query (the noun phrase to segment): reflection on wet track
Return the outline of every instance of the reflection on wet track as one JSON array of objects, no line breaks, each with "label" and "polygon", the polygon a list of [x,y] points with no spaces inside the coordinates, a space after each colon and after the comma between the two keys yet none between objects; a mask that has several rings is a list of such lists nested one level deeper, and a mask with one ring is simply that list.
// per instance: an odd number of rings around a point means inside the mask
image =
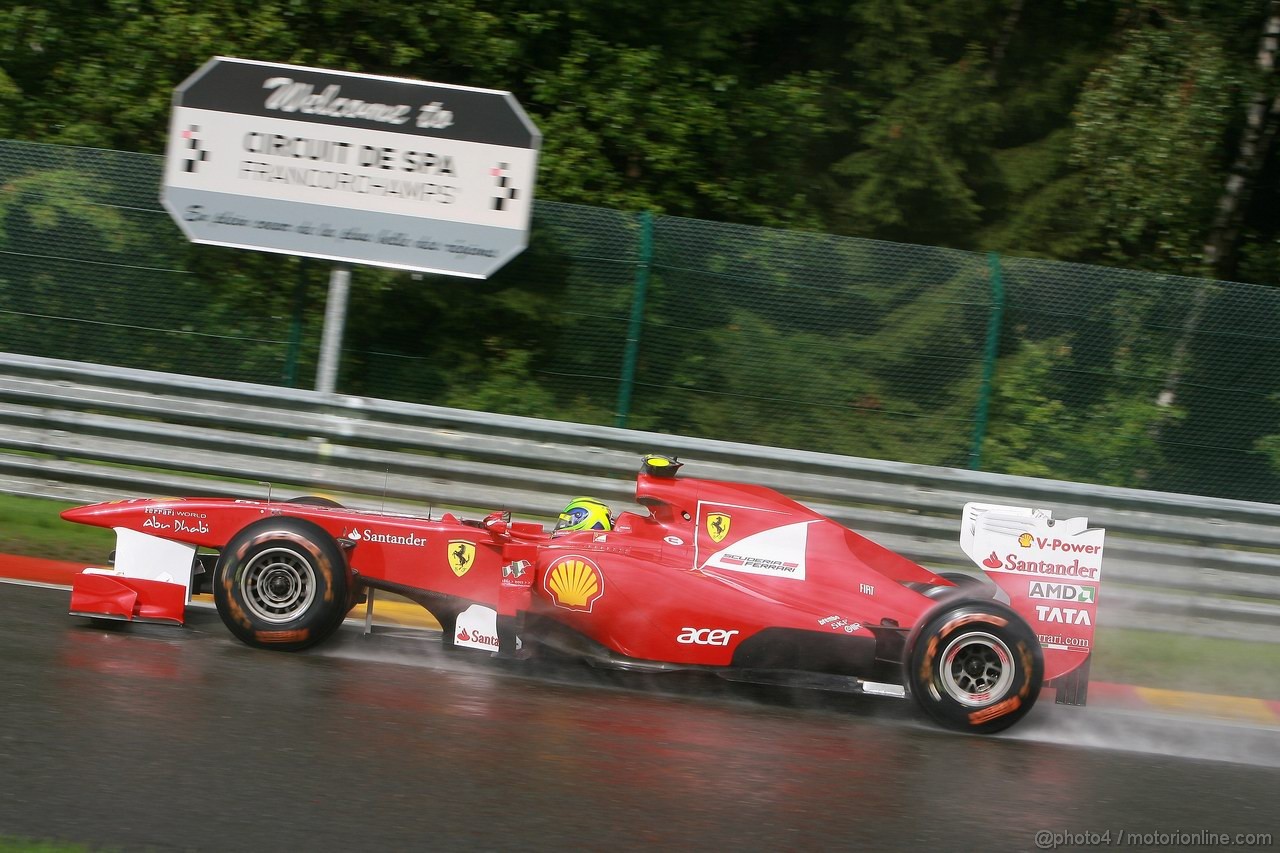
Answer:
[{"label": "reflection on wet track", "polygon": [[293,655],[252,650],[234,641],[211,613],[184,629],[138,626],[106,631],[65,615],[66,592],[0,584],[3,690],[0,694],[0,836],[55,839],[117,849],[276,850],[541,849],[794,849],[936,847],[941,849],[1034,850],[1037,832],[1269,832],[1280,838],[1273,796],[1280,779],[1280,730],[1045,705],[1005,736],[986,738],[948,734],[917,718],[907,702],[733,685],[714,678],[603,673],[574,666],[540,667],[536,678],[510,664],[443,652],[418,634],[340,632],[335,642],[313,652]]}]

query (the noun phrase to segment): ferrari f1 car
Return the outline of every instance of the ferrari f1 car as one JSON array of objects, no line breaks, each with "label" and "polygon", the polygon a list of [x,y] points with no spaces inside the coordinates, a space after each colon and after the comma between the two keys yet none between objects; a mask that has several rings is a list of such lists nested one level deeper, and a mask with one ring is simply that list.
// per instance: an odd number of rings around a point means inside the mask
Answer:
[{"label": "ferrari f1 car", "polygon": [[681,463],[666,456],[648,456],[637,477],[636,501],[649,513],[622,512],[610,530],[551,535],[539,525],[496,512],[482,519],[408,516],[346,509],[320,497],[280,501],[184,498],[124,500],[64,511],[66,520],[115,529],[118,541],[112,568],[87,568],[74,579],[70,613],[89,617],[181,623],[193,590],[211,586],[220,618],[235,636],[253,647],[300,650],[329,638],[357,602],[371,590],[391,591],[421,604],[439,621],[445,646],[516,659],[564,652],[598,665],[628,669],[713,671],[729,678],[912,697],[929,717],[950,728],[985,734],[1007,728],[1030,711],[1046,681],[1057,687],[1059,701],[1084,704],[1103,551],[1103,532],[1080,518],[1054,522],[1045,511],[981,504],[964,506],[960,545],[991,581],[962,573],[935,573],[772,490],[758,486],[676,476]]}]

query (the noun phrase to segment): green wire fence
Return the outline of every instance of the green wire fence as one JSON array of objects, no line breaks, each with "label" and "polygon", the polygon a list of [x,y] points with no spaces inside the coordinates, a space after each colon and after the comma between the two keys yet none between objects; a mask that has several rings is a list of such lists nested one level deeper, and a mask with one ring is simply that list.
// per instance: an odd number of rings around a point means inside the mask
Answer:
[{"label": "green wire fence", "polygon": [[[487,281],[355,269],[337,387],[343,393],[920,463],[1273,502],[1280,500],[1280,291],[1269,287],[544,202],[536,203],[529,250]],[[188,244],[158,203],[161,157],[0,140],[0,350],[270,384],[309,386],[314,383],[329,266],[318,261]]]}]

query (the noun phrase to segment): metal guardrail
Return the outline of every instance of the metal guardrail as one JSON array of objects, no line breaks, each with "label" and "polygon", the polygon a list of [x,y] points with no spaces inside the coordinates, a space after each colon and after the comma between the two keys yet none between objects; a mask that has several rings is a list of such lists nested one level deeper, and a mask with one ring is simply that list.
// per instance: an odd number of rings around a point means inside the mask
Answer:
[{"label": "metal guardrail", "polygon": [[695,476],[759,483],[776,489],[917,561],[934,568],[972,570],[957,545],[961,505],[970,500],[1043,506],[1061,518],[1083,515],[1108,530],[1105,597],[1100,603],[1101,624],[1280,643],[1280,506],[967,471],[495,414],[0,353],[0,491],[78,502],[160,494],[252,497],[319,492],[336,496],[349,506],[419,513],[445,507],[479,512],[499,508],[546,521],[573,495],[592,494],[620,508],[631,508],[639,456],[657,451],[678,456]]}]

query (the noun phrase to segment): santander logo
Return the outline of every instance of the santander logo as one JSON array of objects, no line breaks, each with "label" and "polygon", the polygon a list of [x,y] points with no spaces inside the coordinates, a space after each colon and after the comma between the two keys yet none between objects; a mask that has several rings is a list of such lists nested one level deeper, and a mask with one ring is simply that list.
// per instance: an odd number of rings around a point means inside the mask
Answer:
[{"label": "santander logo", "polygon": [[483,633],[474,629],[468,632],[466,628],[459,630],[456,640],[472,646],[481,646],[496,650],[500,647],[498,637]]},{"label": "santander logo", "polygon": [[[990,504],[966,503],[960,534],[961,549],[977,567],[993,576],[1010,574],[1028,576],[1042,583],[1072,584],[1083,589],[1082,581],[1091,586],[1099,580],[1104,552],[1104,529],[1088,527],[1088,520],[1083,517],[1054,520],[1047,510]],[[1078,602],[1084,599],[1058,599],[1054,597],[1050,600],[1070,600]]]}]

